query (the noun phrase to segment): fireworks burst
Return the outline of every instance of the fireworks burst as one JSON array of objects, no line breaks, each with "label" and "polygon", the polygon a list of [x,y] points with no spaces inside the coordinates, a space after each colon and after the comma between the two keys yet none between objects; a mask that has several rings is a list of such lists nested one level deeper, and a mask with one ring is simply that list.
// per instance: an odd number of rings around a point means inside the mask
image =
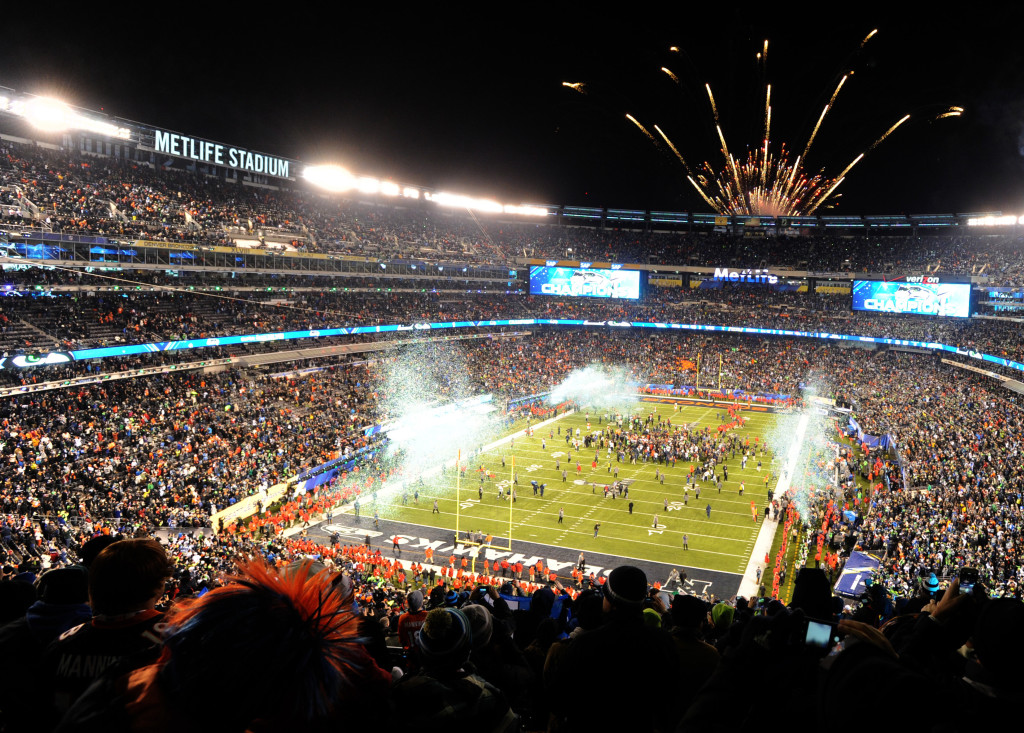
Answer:
[{"label": "fireworks burst", "polygon": [[[707,161],[695,168],[690,165],[678,147],[658,125],[653,125],[657,138],[634,116],[627,113],[626,118],[642,132],[652,144],[662,150],[664,145],[685,169],[687,180],[715,212],[725,215],[791,216],[812,214],[824,205],[828,207],[836,197],[836,191],[852,168],[911,118],[909,114],[903,116],[846,166],[839,175],[831,177],[820,167],[816,172],[807,168],[807,158],[822,126],[853,71],[848,69],[842,76],[814,125],[801,154],[792,160],[784,142],[773,150],[771,124],[772,120],[771,83],[764,83],[762,136],[757,145],[751,145],[746,160],[737,160],[730,151],[722,127],[716,102],[710,84],[705,87],[724,165],[718,170]],[[962,116],[963,108],[949,107],[927,116],[934,120]],[[768,43],[767,39],[755,57],[763,74],[767,63]],[[660,68],[677,86],[682,87],[679,77],[667,67]],[[879,32],[875,28],[860,43],[861,49]],[[582,84],[563,84],[583,93]],[[670,52],[679,53],[678,47],[671,47]]]}]

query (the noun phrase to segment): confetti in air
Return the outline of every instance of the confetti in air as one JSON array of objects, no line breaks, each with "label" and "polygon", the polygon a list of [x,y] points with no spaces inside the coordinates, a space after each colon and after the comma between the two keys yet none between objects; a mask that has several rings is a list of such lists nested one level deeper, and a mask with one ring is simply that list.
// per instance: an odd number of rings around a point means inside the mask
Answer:
[{"label": "confetti in air", "polygon": [[474,394],[462,353],[453,347],[432,343],[407,348],[383,365],[382,405],[387,416],[383,428],[389,439],[390,462],[399,468],[403,476],[416,477],[441,465],[452,463],[458,453],[468,456],[497,435],[500,427],[496,410],[488,395]]},{"label": "confetti in air", "polygon": [[[774,455],[783,459],[779,467],[783,472],[788,469],[788,458],[796,451],[795,460],[788,475],[784,475],[789,484],[787,495],[803,522],[810,522],[813,515],[831,498],[841,501],[842,492],[838,490],[836,482],[835,461],[838,446],[830,436],[834,433],[830,417],[812,409],[807,409],[779,417],[772,430],[763,437]],[[808,384],[804,394],[826,393],[819,384],[820,378],[808,377]],[[802,420],[806,420],[806,427],[801,436],[798,426]]]},{"label": "confetti in air", "polygon": [[621,409],[626,410],[637,403],[636,383],[622,367],[609,368],[599,365],[593,365],[585,368],[573,370],[560,385],[554,389],[548,399],[550,404],[557,404],[567,401],[573,401],[584,407],[605,410]]}]

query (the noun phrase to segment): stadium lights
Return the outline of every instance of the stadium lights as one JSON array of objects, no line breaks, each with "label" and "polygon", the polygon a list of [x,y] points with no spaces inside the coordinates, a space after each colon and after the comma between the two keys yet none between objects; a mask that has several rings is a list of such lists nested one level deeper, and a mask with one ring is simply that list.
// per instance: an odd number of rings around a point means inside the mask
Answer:
[{"label": "stadium lights", "polygon": [[341,192],[350,190],[356,186],[356,180],[346,169],[333,165],[323,165],[319,166],[306,166],[303,171],[303,177],[311,183],[332,192]]},{"label": "stadium lights", "polygon": [[357,180],[356,187],[361,193],[368,193],[370,194],[379,192],[380,188],[380,182],[376,179],[369,177],[362,177]]},{"label": "stadium lights", "polygon": [[61,132],[69,129],[72,111],[67,104],[54,99],[44,98],[38,98],[30,101],[24,107],[24,117],[35,127],[46,132]]},{"label": "stadium lights", "polygon": [[501,204],[492,200],[486,199],[478,199],[467,196],[446,192],[440,192],[434,193],[428,192],[424,195],[427,199],[441,206],[461,208],[499,214],[502,210]]},{"label": "stadium lights", "polygon": [[490,199],[482,199],[446,192],[440,192],[434,193],[428,192],[424,194],[427,199],[442,206],[494,213],[501,213],[532,216],[546,216],[549,212],[543,207],[515,205],[503,205]]},{"label": "stadium lights", "polygon": [[[401,196],[417,200],[421,195],[421,190],[408,186],[400,188],[396,183],[365,176],[357,177],[342,167],[335,165],[305,166],[301,176],[312,184],[331,192],[340,193],[355,189],[364,194],[382,194],[388,196]],[[540,206],[503,204],[490,199],[477,198],[448,192],[435,192],[425,191],[422,196],[426,199],[441,206],[493,213],[502,213],[523,216],[549,216],[548,209]]]},{"label": "stadium lights", "polygon": [[1,109],[23,117],[36,128],[48,132],[62,132],[73,129],[94,132],[113,138],[126,139],[130,137],[130,130],[104,121],[87,117],[75,111],[65,102],[51,98],[37,97],[23,103],[11,102],[5,98],[4,103],[0,105]]},{"label": "stadium lights", "polygon": [[1012,226],[1016,224],[1024,224],[1024,216],[1019,217],[1014,215],[990,216],[968,218],[967,222],[968,226]]},{"label": "stadium lights", "polygon": [[549,212],[545,209],[540,207],[530,206],[522,206],[506,205],[504,208],[504,213],[511,214],[515,214],[529,216],[546,216]]}]

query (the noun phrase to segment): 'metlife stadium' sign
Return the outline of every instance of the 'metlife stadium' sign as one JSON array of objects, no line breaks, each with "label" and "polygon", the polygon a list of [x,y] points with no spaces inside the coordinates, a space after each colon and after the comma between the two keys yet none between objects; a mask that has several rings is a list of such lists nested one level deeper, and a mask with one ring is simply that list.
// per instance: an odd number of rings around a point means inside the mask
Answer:
[{"label": "'metlife stadium' sign", "polygon": [[154,148],[156,152],[180,158],[190,159],[201,163],[222,166],[257,174],[286,178],[290,177],[290,160],[254,152],[179,134],[155,129]]},{"label": "'metlife stadium' sign", "polygon": [[738,271],[725,268],[716,268],[714,272],[714,279],[723,281],[773,285],[778,283],[778,277],[770,274],[768,270],[752,269],[746,269]]}]

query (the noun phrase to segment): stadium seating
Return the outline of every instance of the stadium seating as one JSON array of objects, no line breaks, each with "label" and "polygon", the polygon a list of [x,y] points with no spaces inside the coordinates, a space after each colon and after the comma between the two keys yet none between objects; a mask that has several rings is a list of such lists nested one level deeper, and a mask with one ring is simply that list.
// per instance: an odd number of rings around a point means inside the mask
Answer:
[{"label": "stadium seating", "polygon": [[[169,623],[164,656],[145,645],[146,661],[113,671],[68,711],[63,730],[126,724],[115,710],[128,692],[162,690],[130,711],[159,709],[180,728],[189,724],[191,697],[169,683],[178,673],[221,668],[195,652],[200,628],[225,649],[285,642],[251,636],[266,627],[321,641],[305,656],[347,673],[294,692],[333,691],[303,710],[246,698],[254,714],[318,729],[340,722],[358,691],[373,690],[377,725],[419,717],[430,730],[484,721],[495,730],[594,728],[594,716],[658,730],[721,724],[724,709],[739,722],[760,721],[763,682],[824,691],[809,707],[816,722],[829,725],[837,705],[859,699],[850,687],[868,678],[897,680],[903,693],[942,694],[951,728],[999,721],[1019,680],[1020,605],[1022,528],[1021,406],[997,381],[917,353],[855,348],[810,339],[683,332],[648,334],[605,328],[531,327],[530,335],[482,325],[464,334],[493,337],[450,342],[438,369],[464,364],[466,390],[493,393],[501,405],[535,394],[595,361],[624,366],[637,381],[800,397],[809,388],[853,407],[863,433],[889,437],[899,454],[869,467],[871,512],[811,535],[838,555],[857,546],[880,557],[876,586],[854,609],[834,608],[825,572],[805,568],[788,606],[687,595],[666,607],[635,567],[608,575],[608,624],[602,624],[599,591],[523,585],[504,594],[431,592],[427,574],[368,547],[318,543],[300,530],[400,474],[376,429],[390,418],[382,365],[336,355],[261,369],[238,359],[292,349],[393,341],[394,333],[318,338],[299,344],[261,342],[0,370],[0,387],[27,387],[79,377],[130,377],[133,370],[200,359],[233,359],[232,363],[43,391],[24,390],[0,401],[0,556],[4,615],[23,626],[0,628],[0,649],[15,650],[44,613],[68,626],[82,600],[65,576],[50,576],[56,590],[26,591],[16,584],[102,554],[95,543],[160,532],[169,565],[166,589],[148,588]],[[523,255],[647,263],[884,272],[933,271],[986,277],[991,285],[1024,285],[1024,252],[1016,236],[792,236],[755,239],[717,233],[644,232],[475,220],[428,209],[369,205],[298,190],[273,192],[206,177],[4,143],[0,143],[0,228],[217,246],[243,243],[304,252],[509,265]],[[940,343],[1024,361],[1024,342],[1014,321],[852,313],[848,296],[739,287],[709,289],[655,287],[637,304],[509,293],[454,293],[451,279],[344,278],[345,293],[319,286],[329,278],[238,273],[220,293],[221,273],[118,273],[141,287],[112,292],[97,274],[19,266],[0,273],[0,350],[5,358],[94,347],[354,326],[504,318],[652,321],[851,334]],[[825,670],[803,643],[807,616],[841,621],[847,645]],[[360,473],[342,473],[304,494],[272,496],[271,490],[322,464],[358,456]],[[47,672],[39,669],[41,697],[0,696],[0,716],[11,731],[50,705]],[[931,599],[930,576],[947,581],[963,566],[975,567],[988,594]],[[811,526],[857,494],[851,487],[803,508]],[[621,684],[636,696],[595,711],[580,696]],[[383,643],[412,621],[421,625],[420,639],[392,658]],[[650,695],[684,685],[685,669],[704,669],[677,707]],[[338,628],[317,626],[327,616],[309,612],[310,592],[339,594],[328,610]],[[255,500],[256,519],[213,524],[223,509]],[[241,717],[217,716],[219,724],[273,726],[242,707]],[[280,655],[284,676],[309,672],[299,656]],[[974,641],[967,670],[949,659],[968,637]],[[504,596],[531,595],[532,611],[513,611]],[[254,624],[217,624],[218,614],[245,612]],[[903,705],[889,722],[915,722],[919,711]],[[679,357],[713,354],[697,371]],[[643,668],[629,684],[613,675]],[[274,603],[294,606],[283,623]],[[250,561],[232,586],[239,558]],[[352,599],[364,615],[349,617]],[[775,508],[789,512],[790,495]]]}]

